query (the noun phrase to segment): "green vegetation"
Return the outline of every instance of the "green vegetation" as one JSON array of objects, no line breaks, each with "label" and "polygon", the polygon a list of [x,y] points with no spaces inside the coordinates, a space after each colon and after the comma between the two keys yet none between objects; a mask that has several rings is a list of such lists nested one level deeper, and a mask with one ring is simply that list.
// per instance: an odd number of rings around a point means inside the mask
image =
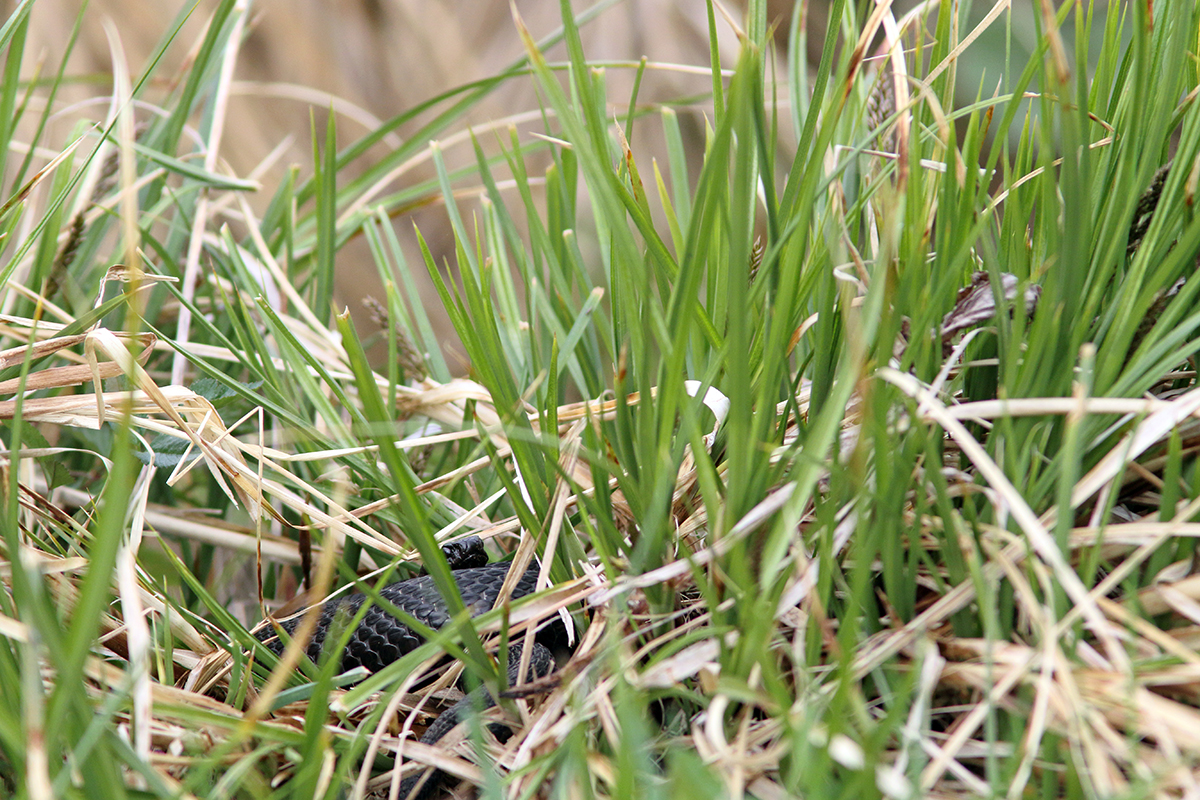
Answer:
[{"label": "green vegetation", "polygon": [[[648,107],[607,87],[613,70],[588,62],[569,0],[558,37],[526,41],[527,59],[348,142],[334,115],[313,126],[313,160],[274,186],[231,175],[214,155],[229,83],[222,64],[246,31],[243,4],[220,2],[183,76],[115,73],[109,113],[57,140],[47,135],[67,73],[51,64],[22,75],[30,0],[0,26],[0,377],[3,454],[0,532],[0,795],[24,797],[386,797],[407,731],[444,700],[413,669],[449,648],[473,682],[498,683],[493,631],[564,608],[580,642],[556,684],[496,712],[522,719],[517,735],[479,760],[479,725],[445,764],[499,797],[1175,797],[1192,790],[1200,762],[1200,582],[1192,574],[1200,509],[1196,189],[1200,168],[1196,2],[1041,5],[1034,57],[963,88],[956,72],[981,33],[1012,40],[1003,3],[974,30],[947,0],[898,19],[871,4],[834,0],[819,69],[806,68],[803,6],[776,39],[763,0],[749,0],[736,64],[713,63],[702,160],[688,155],[678,117],[696,106]],[[418,561],[449,586],[437,541],[474,531],[490,539],[494,557],[541,558],[551,590],[444,632],[408,658],[354,686],[290,651],[277,661],[243,627],[310,579],[313,599],[361,575],[360,589],[410,574]],[[477,130],[471,167],[448,165],[440,145],[493,88],[533,80],[543,101],[542,136]],[[388,290],[376,303],[387,357],[369,363],[367,338],[332,302],[338,252],[351,239],[365,240]],[[453,258],[406,259],[393,214],[442,202],[454,235]],[[431,278],[454,327],[469,374],[456,379],[417,287]],[[437,180],[397,188],[392,175],[420,154],[433,159]],[[628,148],[634,129],[660,137],[665,164]],[[259,586],[235,584],[229,554],[261,565]],[[542,53],[562,40],[569,60],[551,64]],[[134,102],[165,84],[152,109]],[[404,127],[398,147],[375,147]]]}]

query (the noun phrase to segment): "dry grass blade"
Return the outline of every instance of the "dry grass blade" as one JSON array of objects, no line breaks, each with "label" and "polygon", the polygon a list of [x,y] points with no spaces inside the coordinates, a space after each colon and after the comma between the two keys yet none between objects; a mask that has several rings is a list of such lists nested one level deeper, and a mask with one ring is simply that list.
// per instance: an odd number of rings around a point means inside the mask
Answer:
[{"label": "dry grass blade", "polygon": [[1042,521],[1038,519],[1001,470],[962,424],[944,412],[944,407],[934,395],[918,385],[911,377],[886,368],[880,371],[880,377],[899,386],[920,402],[919,413],[923,413],[939,423],[953,438],[973,464],[1001,496],[1009,511],[1021,526],[1033,548],[1054,572],[1054,577],[1065,589],[1092,627],[1094,632],[1104,641],[1107,654],[1119,668],[1132,669],[1128,659],[1108,623],[1074,570],[1064,557]]}]

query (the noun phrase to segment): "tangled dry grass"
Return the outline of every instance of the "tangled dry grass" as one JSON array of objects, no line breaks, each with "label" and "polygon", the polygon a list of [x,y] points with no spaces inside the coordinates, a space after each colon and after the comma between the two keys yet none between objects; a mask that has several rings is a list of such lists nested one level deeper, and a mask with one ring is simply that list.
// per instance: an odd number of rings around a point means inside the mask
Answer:
[{"label": "tangled dry grass", "polygon": [[[922,571],[918,615],[863,640],[852,653],[837,654],[836,621],[825,618],[812,596],[821,558],[802,550],[777,610],[771,646],[781,661],[803,666],[801,638],[815,616],[824,632],[825,658],[848,657],[860,679],[892,661],[911,671],[916,700],[876,779],[887,796],[987,796],[977,765],[997,753],[982,731],[992,708],[1009,708],[1029,718],[1017,780],[1028,780],[1044,737],[1068,741],[1104,794],[1119,794],[1134,781],[1152,782],[1163,797],[1194,790],[1191,762],[1199,755],[1197,693],[1200,689],[1200,586],[1189,559],[1166,565],[1132,596],[1120,590],[1167,541],[1200,536],[1195,499],[1160,521],[1138,512],[1163,488],[1166,447],[1174,436],[1184,455],[1200,450],[1200,394],[1193,388],[1161,398],[1032,398],[947,404],[907,374],[882,368],[876,378],[893,383],[918,403],[911,424],[936,425],[947,433],[945,463],[933,466],[951,494],[981,493],[1018,522],[1024,538],[1000,525],[982,527],[978,541],[907,502],[904,513],[931,551],[954,535],[981,580],[949,586],[944,573]],[[67,337],[54,325],[6,316],[4,335],[29,342],[1,354],[9,365],[49,355],[81,366],[31,369],[25,387],[63,388],[116,373],[139,376],[136,391],[96,391],[24,401],[20,414],[31,425],[95,429],[124,413],[144,435],[187,443],[167,484],[187,482],[191,470],[206,470],[253,521],[242,526],[149,502],[154,467],[145,464],[126,513],[131,535],[117,563],[117,606],[103,618],[98,648],[85,669],[93,692],[126,691],[131,676],[140,676],[131,711],[116,714],[117,723],[141,733],[142,756],[166,779],[216,751],[232,759],[249,752],[248,722],[301,732],[309,712],[306,699],[279,705],[279,679],[258,694],[248,662],[231,656],[246,640],[177,608],[178,598],[138,568],[137,553],[160,539],[164,554],[185,542],[253,555],[261,565],[310,563],[356,539],[371,551],[406,560],[416,555],[372,516],[395,498],[328,497],[291,466],[342,455],[269,446],[261,435],[234,435],[207,398],[182,385],[160,385],[138,366],[159,345],[149,333],[132,340],[101,326]],[[696,467],[686,462],[677,479],[672,510],[678,543],[674,559],[640,576],[607,571],[591,560],[579,562],[582,576],[549,589],[508,618],[516,636],[521,622],[584,607],[578,647],[566,669],[519,704],[519,734],[492,752],[496,764],[516,774],[582,726],[620,737],[612,693],[616,673],[636,691],[693,684],[708,697],[708,709],[675,735],[726,779],[729,790],[766,798],[789,796],[775,781],[785,731],[781,719],[804,720],[830,689],[797,675],[794,708],[764,717],[753,702],[721,694],[719,653],[738,634],[712,625],[712,610],[694,594],[694,575],[716,569],[724,554],[785,507],[791,487],[779,487],[717,541],[709,540],[707,512],[695,502]],[[1034,514],[963,423],[987,426],[1003,416],[1115,416],[1133,423],[1105,458],[1073,485],[1068,507]],[[23,558],[37,565],[58,608],[71,608],[87,560],[51,543],[83,535],[98,498],[63,485],[47,493],[40,461],[61,455],[59,447],[33,447],[7,466],[19,472]],[[457,670],[416,690],[418,671],[383,697],[352,688],[332,690],[330,736],[353,738],[376,704],[388,707],[373,727],[368,754],[386,753],[415,765],[428,763],[470,782],[483,780],[467,742],[451,755],[405,738],[445,702]],[[428,495],[507,459],[512,453],[487,389],[467,379],[444,384],[428,379],[403,388],[397,403],[426,430],[455,425],[473,404],[477,428],[409,437],[402,445],[409,452],[488,437],[496,453],[427,479],[415,491]],[[584,427],[615,414],[615,401],[597,400],[557,408],[560,467],[553,513],[543,528],[550,560],[566,516],[579,513],[576,497],[593,490],[578,457]],[[528,558],[535,540],[515,516],[491,517],[495,494],[460,512],[438,532],[439,541],[470,532]],[[1014,640],[956,636],[952,618],[1004,583],[1013,588]],[[325,544],[306,551],[278,525],[284,508],[308,520]],[[351,381],[346,355],[324,336],[309,339],[332,379]],[[850,739],[825,739],[818,724],[807,735],[847,768],[864,758]],[[355,784],[368,795],[398,785],[399,771],[373,776],[368,756]],[[839,556],[856,525],[854,502],[838,510],[832,553]],[[1072,528],[1060,557],[1051,534],[1059,514],[1090,517],[1089,524]],[[649,587],[670,587],[676,611],[652,613],[640,592]],[[1113,569],[1088,590],[1076,570],[1098,556]],[[914,749],[928,757],[919,788],[906,785],[904,763]],[[1044,604],[1058,586],[1069,595],[1073,609],[1056,618]],[[597,755],[589,764],[603,783],[615,785],[615,764]],[[7,616],[1,626],[9,639],[27,641],[27,626]],[[634,515],[615,493],[612,514],[633,532]],[[534,770],[513,782],[519,792],[538,786],[545,776]],[[211,362],[238,362],[233,352],[208,347],[203,354]],[[718,706],[740,705],[731,737]],[[811,504],[802,517],[797,542],[815,521]],[[860,435],[851,414],[842,432],[848,442]],[[1194,381],[1194,373],[1173,373],[1169,385]],[[789,404],[805,415],[808,398],[798,397]],[[158,651],[165,627],[175,646]],[[15,405],[8,400],[0,414],[11,420]],[[385,567],[364,557],[363,569]]]}]

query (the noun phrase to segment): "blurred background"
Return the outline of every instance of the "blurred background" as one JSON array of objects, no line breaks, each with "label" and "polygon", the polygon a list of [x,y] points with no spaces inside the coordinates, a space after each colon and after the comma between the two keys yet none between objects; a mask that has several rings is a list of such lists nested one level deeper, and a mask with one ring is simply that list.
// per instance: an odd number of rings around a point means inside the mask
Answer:
[{"label": "blurred background", "polygon": [[[256,177],[265,187],[250,200],[261,212],[290,167],[297,166],[302,177],[312,173],[312,126],[323,136],[328,108],[336,110],[339,147],[344,147],[396,115],[455,88],[496,75],[523,57],[524,50],[509,3],[472,0],[258,0],[236,63],[221,156],[233,175]],[[94,0],[87,5],[67,71],[74,79],[55,101],[61,112],[42,141],[55,144],[65,141],[78,118],[104,119],[117,41],[134,80],[143,73],[168,34],[178,26],[179,34],[162,54],[157,76],[178,76],[199,45],[216,0],[189,1]],[[643,55],[652,62],[708,68],[707,5],[701,0],[637,0],[601,4],[602,10],[583,27],[585,51],[592,60],[636,63]],[[638,104],[677,103],[683,135],[698,159],[703,143],[704,112],[712,79],[698,71],[649,68],[641,84]],[[532,80],[522,76],[499,86],[465,118],[485,148],[507,134],[509,121],[526,130],[543,128]],[[77,0],[39,0],[33,7],[28,52],[52,70],[65,52],[79,5]],[[382,296],[379,279],[363,241],[351,241],[337,256],[337,304],[351,307],[364,333],[372,329],[360,305],[363,295]],[[393,215],[397,232],[414,264],[420,261],[412,225],[417,224],[439,262],[453,257],[452,239],[439,196],[426,205]],[[515,6],[535,41],[560,27],[560,5],[554,0],[520,0]],[[636,69],[613,66],[608,70],[614,114],[625,115]],[[469,136],[443,142],[449,167],[475,162]],[[635,130],[640,157],[654,157],[662,139],[653,135],[654,116]],[[396,181],[411,184],[433,178],[433,164],[428,159],[411,165]],[[737,39],[728,23],[720,19],[722,57],[731,65],[737,54]],[[162,78],[143,95],[151,104],[175,88]],[[406,136],[440,108],[396,133]],[[786,27],[791,4],[779,2],[779,14]],[[565,57],[560,45],[546,52],[551,62]],[[23,74],[33,75],[39,64],[24,63]],[[398,146],[400,140],[393,136],[378,147]],[[739,18],[743,11],[735,2],[729,13]],[[471,208],[466,202],[460,209],[469,220]],[[6,17],[16,3],[5,0]],[[142,107],[139,118],[154,111]],[[577,14],[588,6],[576,2]]]},{"label": "blurred background", "polygon": [[[221,156],[234,175],[256,177],[265,188],[250,200],[261,211],[290,167],[298,166],[301,175],[312,174],[312,124],[323,134],[327,109],[336,109],[339,145],[343,148],[387,119],[457,87],[495,75],[523,58],[524,50],[509,3],[472,0],[257,0],[235,68]],[[651,62],[638,93],[640,106],[671,102],[677,109],[684,138],[699,163],[710,88],[707,7],[704,0],[631,0],[596,4],[600,11],[583,26],[585,52],[595,61],[636,62],[644,56]],[[73,80],[55,101],[61,111],[42,141],[52,146],[65,141],[78,118],[104,118],[114,59],[123,57],[133,78],[143,74],[169,32],[178,27],[180,33],[161,55],[160,76],[178,76],[198,46],[216,1],[93,0],[87,6],[67,70]],[[33,75],[41,64],[52,71],[67,48],[79,6],[78,0],[40,0],[34,5],[24,75]],[[541,128],[532,80],[523,77],[502,84],[466,117],[472,126],[499,125],[497,133],[507,139],[507,121],[517,121],[526,129]],[[381,294],[379,279],[363,243],[352,241],[337,257],[337,303],[351,308],[363,328],[362,296]],[[444,210],[434,198],[430,205],[394,215],[397,232],[413,261],[420,262],[412,225],[418,225],[440,263],[453,255]],[[560,4],[554,0],[519,0],[514,5],[536,41],[560,26]],[[609,67],[613,115],[625,115],[636,69]],[[634,150],[647,161],[661,153],[656,116],[635,128]],[[721,53],[727,67],[737,58],[737,38],[727,19],[718,19]],[[445,144],[450,166],[474,162],[469,136]],[[791,2],[773,0],[772,15],[785,37],[793,11]],[[412,183],[433,177],[432,163],[416,163],[396,180]],[[152,103],[175,88],[162,78],[143,95]],[[811,24],[824,30],[824,0],[807,9]],[[725,9],[740,24],[742,0],[732,0]],[[485,148],[496,141],[491,129],[475,131]],[[563,59],[565,51],[561,45],[546,52],[551,61]],[[590,4],[576,2],[575,13],[583,13]],[[5,17],[17,4],[4,0]],[[689,72],[656,64],[698,68]]]},{"label": "blurred background", "polygon": [[[230,174],[258,179],[264,188],[249,199],[260,212],[293,167],[303,177],[312,174],[313,127],[323,135],[328,109],[337,113],[338,143],[342,149],[392,117],[451,90],[495,75],[522,59],[524,50],[509,2],[473,0],[257,0],[235,65],[220,155]],[[638,89],[638,106],[648,109],[667,103],[676,111],[695,177],[703,149],[706,115],[710,114],[709,31],[706,0],[611,0],[593,4],[573,3],[576,14],[589,14],[582,27],[585,51],[592,61],[606,62],[611,116],[625,118],[641,57],[650,62]],[[85,9],[68,65],[69,81],[54,101],[58,111],[41,142],[50,148],[64,144],[78,119],[102,120],[107,113],[114,60],[123,60],[135,81],[156,57],[161,58],[154,83],[145,88],[138,118],[154,113],[153,104],[176,88],[175,82],[198,48],[217,0],[92,0]],[[464,129],[442,141],[449,168],[475,163],[467,126],[492,153],[499,137],[511,146],[510,123],[525,136],[544,127],[532,80],[522,75],[502,83],[468,113]],[[78,0],[39,0],[34,4],[23,75],[52,72],[68,47],[79,8]],[[391,212],[398,236],[413,264],[421,260],[412,226],[418,226],[439,264],[453,263],[452,241],[439,191],[427,201]],[[381,296],[382,288],[364,242],[352,239],[337,255],[336,302],[351,309],[364,336],[374,328],[361,304],[363,296]],[[778,81],[786,77],[786,41],[794,19],[807,28],[807,60],[813,69],[820,58],[828,1],[768,0],[769,13],[776,30]],[[1005,61],[1004,25],[988,32],[999,40],[970,50],[971,63],[960,65],[960,93],[968,101],[993,91]],[[554,0],[519,0],[513,5],[535,41],[560,28],[560,4]],[[719,48],[725,68],[736,60],[744,0],[716,4]],[[640,163],[664,158],[659,115],[647,114],[635,127],[631,146]],[[360,159],[359,168],[399,144],[443,108],[444,104],[389,136]],[[390,191],[431,179],[435,173],[427,152],[396,175]],[[1023,40],[1035,41],[1033,9],[1013,11],[1014,63],[1024,64],[1027,54],[1015,52]],[[958,27],[964,32],[989,9],[966,5]],[[462,185],[461,214],[471,219],[471,187]],[[561,44],[546,51],[551,62],[565,59]],[[906,0],[892,4],[897,18],[915,4]],[[535,154],[527,168],[534,177],[542,167]],[[237,234],[238,218],[231,208],[228,222]],[[175,28],[180,32],[164,50],[161,45]],[[860,18],[874,2],[857,2]],[[445,349],[453,354],[453,338],[447,333]],[[928,39],[935,23],[928,20],[923,34]],[[2,0],[6,17],[15,0]],[[427,306],[441,305],[429,294]],[[45,102],[36,92],[30,103]],[[586,248],[587,231],[578,232]]]}]

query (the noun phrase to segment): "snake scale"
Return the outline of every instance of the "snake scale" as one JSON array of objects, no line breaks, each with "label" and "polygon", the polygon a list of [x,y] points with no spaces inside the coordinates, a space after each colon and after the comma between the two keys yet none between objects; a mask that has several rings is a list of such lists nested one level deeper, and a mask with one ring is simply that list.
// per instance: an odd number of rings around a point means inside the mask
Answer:
[{"label": "snake scale", "polygon": [[[381,607],[371,605],[352,633],[341,657],[340,672],[362,666],[374,673],[422,645],[424,638]],[[506,562],[489,564],[480,538],[472,537],[443,548],[465,606],[474,617],[492,609],[511,566]],[[433,630],[439,629],[450,621],[446,605],[431,576],[426,575],[387,585],[379,591],[381,597]],[[314,664],[321,658],[329,632],[342,620],[353,619],[367,598],[363,594],[340,596],[324,604],[306,652]],[[482,686],[444,711],[425,732],[420,742],[433,745],[460,722],[472,708],[483,710],[496,704],[495,700]],[[548,676],[555,664],[550,649],[565,645],[565,629],[558,619],[538,632],[525,680]],[[399,796],[403,798],[427,798],[433,795],[445,779],[441,773],[428,771],[405,778]],[[530,566],[511,591],[512,600],[532,593],[535,589],[538,567]],[[284,643],[270,625],[255,634],[277,655],[283,653]],[[508,654],[508,686],[518,682],[521,645],[513,645]],[[299,614],[277,623],[289,636],[294,633],[304,615]]]}]

